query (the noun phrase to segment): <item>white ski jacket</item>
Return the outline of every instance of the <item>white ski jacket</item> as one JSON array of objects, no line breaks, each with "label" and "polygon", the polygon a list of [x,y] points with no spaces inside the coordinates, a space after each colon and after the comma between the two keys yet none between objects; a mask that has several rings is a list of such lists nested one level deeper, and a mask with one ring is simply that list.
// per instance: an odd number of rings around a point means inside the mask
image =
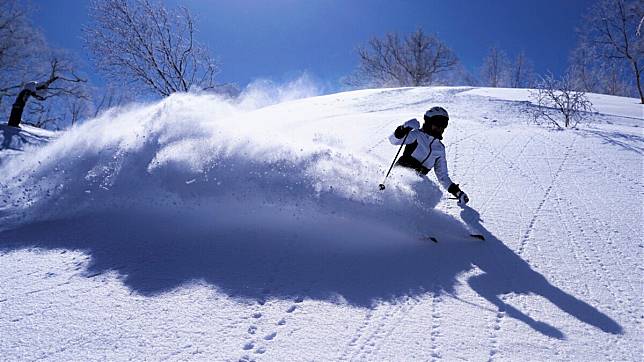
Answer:
[{"label": "white ski jacket", "polygon": [[412,157],[424,168],[422,171],[417,169],[418,172],[426,173],[433,168],[437,178],[441,185],[447,190],[453,183],[449,176],[447,167],[445,147],[440,140],[426,133],[419,129],[412,129],[409,133],[406,138],[397,138],[394,133],[388,138],[393,145],[401,145],[403,142],[407,145],[402,157],[399,159],[398,164],[404,166],[415,168],[413,165],[405,164],[405,157]]}]

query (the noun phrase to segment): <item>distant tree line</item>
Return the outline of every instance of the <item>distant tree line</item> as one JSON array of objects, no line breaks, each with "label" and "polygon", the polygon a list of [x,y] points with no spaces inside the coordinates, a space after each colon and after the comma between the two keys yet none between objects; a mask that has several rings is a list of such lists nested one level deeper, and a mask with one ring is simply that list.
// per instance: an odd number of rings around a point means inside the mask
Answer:
[{"label": "distant tree line", "polygon": [[477,77],[464,69],[454,51],[434,34],[426,34],[421,28],[406,36],[395,33],[386,34],[383,38],[374,37],[365,45],[357,49],[359,63],[355,72],[344,80],[348,85],[362,87],[397,86],[460,85],[477,85],[491,87],[532,88],[545,84],[565,84],[578,91],[637,97],[644,103],[641,75],[644,70],[644,36],[641,31],[644,20],[644,2],[640,0],[597,0],[584,16],[584,21],[577,31],[578,44],[569,55],[569,66],[562,78],[554,83],[551,74],[540,76],[535,73],[534,64],[523,50],[511,58],[498,46],[492,46],[483,60]]},{"label": "distant tree line", "polygon": [[533,62],[527,56],[523,50],[519,53],[511,60],[505,52],[496,46],[492,46],[489,50],[480,69],[479,85],[490,87],[523,88],[528,88],[533,86],[536,79]]},{"label": "distant tree line", "polygon": [[[6,118],[16,96],[27,82],[36,81],[48,85],[41,95],[44,101],[29,101],[24,114],[28,122],[40,127],[59,128],[72,125],[82,119],[96,116],[106,109],[134,99],[146,99],[194,90],[222,93],[233,96],[239,94],[239,88],[233,84],[221,84],[215,81],[221,67],[207,47],[197,41],[197,22],[186,7],[167,8],[160,0],[90,0],[90,22],[83,29],[86,46],[100,75],[107,83],[98,87],[89,83],[87,75],[81,71],[83,63],[69,52],[51,47],[29,18],[30,6],[19,0],[0,0],[0,113]],[[509,56],[499,45],[491,46],[476,72],[466,69],[454,51],[439,37],[420,28],[409,34],[390,33],[380,38],[375,37],[357,49],[358,67],[344,82],[354,87],[453,85],[473,85],[494,87],[539,88],[546,84],[564,84],[573,91],[602,93],[640,98],[644,104],[641,75],[644,70],[644,2],[640,0],[596,0],[586,13],[577,31],[578,44],[569,55],[569,67],[561,79],[552,79],[552,74],[540,75],[535,73],[535,65],[524,51]]]}]

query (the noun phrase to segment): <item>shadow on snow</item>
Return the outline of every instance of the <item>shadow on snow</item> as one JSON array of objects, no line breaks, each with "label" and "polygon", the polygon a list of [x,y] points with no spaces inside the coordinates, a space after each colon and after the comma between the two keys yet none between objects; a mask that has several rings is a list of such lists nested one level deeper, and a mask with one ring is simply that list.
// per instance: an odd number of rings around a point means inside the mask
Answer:
[{"label": "shadow on snow", "polygon": [[[204,280],[232,297],[255,300],[302,297],[321,300],[344,301],[354,306],[371,308],[377,300],[394,300],[404,295],[454,293],[457,275],[476,267],[483,273],[469,278],[467,282],[476,292],[509,316],[525,323],[542,334],[559,339],[565,338],[564,333],[556,327],[535,319],[503,301],[502,296],[509,293],[540,295],[576,319],[609,333],[622,334],[622,327],[602,312],[553,285],[500,240],[480,225],[477,212],[468,207],[464,209],[461,216],[484,234],[486,242],[467,240],[467,231],[459,221],[445,215],[436,215],[450,233],[464,237],[442,237],[439,244],[420,241],[398,231],[384,228],[368,235],[368,240],[361,238],[362,230],[374,224],[360,225],[365,220],[345,219],[341,216],[315,215],[292,216],[301,224],[297,229],[271,222],[270,218],[294,211],[267,207],[267,212],[254,215],[261,221],[251,228],[246,224],[235,224],[222,215],[208,214],[207,210],[199,210],[191,214],[159,215],[131,212],[106,212],[69,219],[36,223],[0,233],[0,248],[6,251],[34,247],[49,249],[72,249],[86,251],[92,258],[87,273],[115,271],[122,275],[124,284],[139,294],[151,296],[166,292],[194,280]],[[226,225],[207,221],[219,219]]]}]

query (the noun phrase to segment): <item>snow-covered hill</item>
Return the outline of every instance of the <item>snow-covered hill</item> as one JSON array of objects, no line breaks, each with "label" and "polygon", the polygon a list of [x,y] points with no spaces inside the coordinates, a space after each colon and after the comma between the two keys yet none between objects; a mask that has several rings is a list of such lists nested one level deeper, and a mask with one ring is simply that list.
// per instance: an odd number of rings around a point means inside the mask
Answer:
[{"label": "snow-covered hill", "polygon": [[[158,103],[114,111],[62,133],[43,135],[32,129],[1,129],[0,177],[0,355],[9,360],[122,360],[126,359],[223,360],[640,360],[642,355],[642,239],[644,111],[635,99],[592,95],[597,110],[596,123],[575,130],[557,131],[527,124],[528,90],[444,87],[365,90],[290,101],[254,110],[207,95],[174,95]],[[443,105],[452,116],[445,137],[451,177],[471,196],[470,207],[460,209],[430,174],[428,179],[396,168],[383,191],[377,190],[397,150],[386,139],[396,126],[435,105]],[[484,234],[486,242],[469,238],[471,230]],[[428,235],[438,237],[438,244],[425,240]]]}]

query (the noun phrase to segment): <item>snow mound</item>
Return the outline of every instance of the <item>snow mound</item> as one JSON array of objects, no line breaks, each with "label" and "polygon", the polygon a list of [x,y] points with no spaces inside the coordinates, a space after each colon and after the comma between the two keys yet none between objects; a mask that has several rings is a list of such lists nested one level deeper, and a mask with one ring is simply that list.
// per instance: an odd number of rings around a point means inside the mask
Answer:
[{"label": "snow mound", "polygon": [[0,179],[3,196],[0,200],[0,223],[6,229],[33,222],[70,218],[98,213],[149,214],[173,215],[178,224],[201,219],[205,225],[216,224],[219,231],[240,228],[259,229],[281,227],[283,231],[291,229],[294,223],[310,222],[314,224],[323,216],[330,223],[343,223],[342,215],[366,218],[366,225],[355,232],[371,236],[382,233],[382,229],[399,230],[402,220],[417,220],[420,235],[428,226],[420,216],[432,209],[441,191],[433,190],[434,197],[418,198],[419,188],[428,188],[414,174],[404,174],[392,180],[386,193],[378,191],[376,186],[382,177],[382,170],[376,159],[361,155],[353,155],[348,149],[330,147],[325,140],[303,141],[287,135],[287,130],[281,128],[260,110],[247,112],[222,99],[206,95],[176,94],[156,104],[133,106],[129,109],[111,112],[68,131],[52,142],[26,155],[8,160]]}]

